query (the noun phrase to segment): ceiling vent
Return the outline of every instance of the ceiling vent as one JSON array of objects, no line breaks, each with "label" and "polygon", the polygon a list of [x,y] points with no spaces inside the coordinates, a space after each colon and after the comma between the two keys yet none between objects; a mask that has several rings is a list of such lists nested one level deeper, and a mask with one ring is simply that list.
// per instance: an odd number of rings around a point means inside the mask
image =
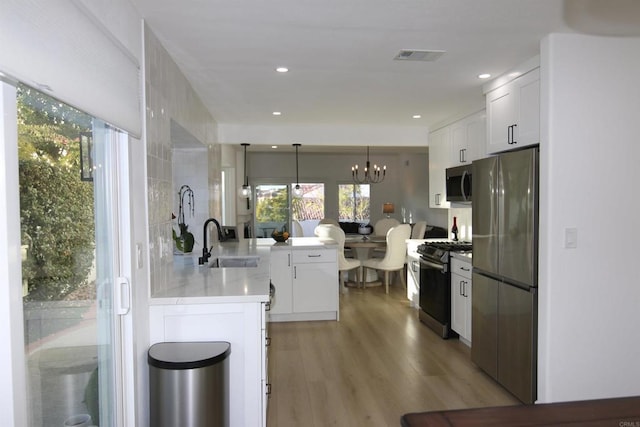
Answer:
[{"label": "ceiling vent", "polygon": [[394,60],[415,61],[434,61],[444,54],[446,52],[443,50],[414,50],[402,49],[394,58]]}]

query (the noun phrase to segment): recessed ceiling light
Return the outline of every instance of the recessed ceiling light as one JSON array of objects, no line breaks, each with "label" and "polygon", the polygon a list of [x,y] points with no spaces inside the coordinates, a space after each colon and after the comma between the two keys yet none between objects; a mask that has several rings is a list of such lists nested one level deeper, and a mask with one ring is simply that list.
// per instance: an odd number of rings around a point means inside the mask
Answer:
[{"label": "recessed ceiling light", "polygon": [[276,145],[272,145],[271,147],[272,149],[276,149],[279,147]]},{"label": "recessed ceiling light", "polygon": [[290,70],[286,67],[277,67],[275,70],[280,73],[285,73],[289,71]]},{"label": "recessed ceiling light", "polygon": [[275,116],[280,116],[282,113],[278,111],[274,111],[272,114]]},{"label": "recessed ceiling light", "polygon": [[420,119],[421,117],[421,115],[417,114],[415,115],[413,115],[412,118],[415,119]]},{"label": "recessed ceiling light", "polygon": [[480,75],[479,73],[478,78],[483,79],[487,79],[491,77],[491,74],[485,73],[481,74]]}]

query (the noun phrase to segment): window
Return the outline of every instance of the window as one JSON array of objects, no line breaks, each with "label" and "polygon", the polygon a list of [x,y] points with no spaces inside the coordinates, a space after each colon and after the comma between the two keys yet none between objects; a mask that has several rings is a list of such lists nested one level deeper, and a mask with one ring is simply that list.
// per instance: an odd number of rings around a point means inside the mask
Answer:
[{"label": "window", "polygon": [[285,228],[290,231],[294,231],[294,236],[300,236],[294,230],[292,222],[296,221],[301,225],[303,235],[312,236],[315,227],[324,216],[324,183],[299,183],[303,193],[297,197],[294,192],[295,184],[257,184],[255,191],[256,208],[255,221],[255,237],[270,237],[273,231]]},{"label": "window", "polygon": [[339,199],[339,221],[345,221],[368,223],[370,220],[370,184],[340,184],[338,189]]}]

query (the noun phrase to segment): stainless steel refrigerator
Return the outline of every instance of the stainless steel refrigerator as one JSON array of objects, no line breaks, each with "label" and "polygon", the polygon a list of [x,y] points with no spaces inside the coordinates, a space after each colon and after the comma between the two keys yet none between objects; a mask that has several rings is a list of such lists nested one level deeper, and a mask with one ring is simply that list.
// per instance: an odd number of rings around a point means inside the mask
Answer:
[{"label": "stainless steel refrigerator", "polygon": [[536,400],[537,378],[537,282],[538,260],[538,165],[538,147],[511,152],[473,162],[472,183],[473,204],[472,209],[473,254],[472,333],[473,339],[471,353],[474,362],[523,402],[532,403]]}]

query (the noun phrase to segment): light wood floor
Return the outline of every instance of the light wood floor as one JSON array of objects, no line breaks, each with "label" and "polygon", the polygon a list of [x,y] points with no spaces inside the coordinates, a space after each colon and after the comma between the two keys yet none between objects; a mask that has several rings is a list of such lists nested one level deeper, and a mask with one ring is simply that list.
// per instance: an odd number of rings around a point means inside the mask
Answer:
[{"label": "light wood floor", "polygon": [[348,294],[341,295],[340,321],[270,323],[271,344],[269,355],[269,381],[272,385],[268,409],[268,427],[311,426],[399,426],[401,414],[410,412],[519,404],[520,403],[470,362],[470,349],[456,339],[443,340],[418,320],[416,310],[410,307],[401,285],[390,286],[390,295],[385,295],[383,287],[360,289],[350,289]]}]

